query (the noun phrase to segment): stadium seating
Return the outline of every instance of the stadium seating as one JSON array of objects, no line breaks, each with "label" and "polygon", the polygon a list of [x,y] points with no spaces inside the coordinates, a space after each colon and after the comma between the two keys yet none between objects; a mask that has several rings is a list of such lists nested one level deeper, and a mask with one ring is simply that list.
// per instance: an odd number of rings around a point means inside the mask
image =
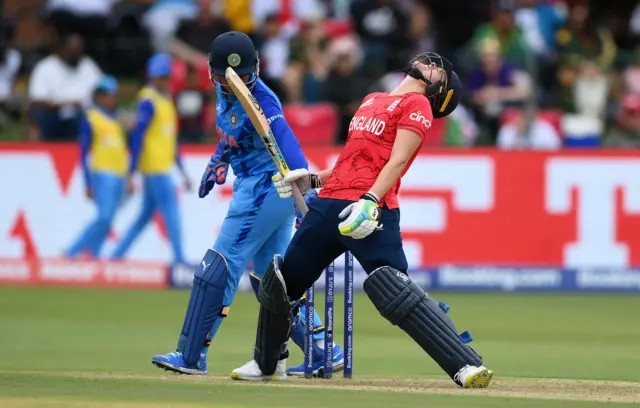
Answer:
[{"label": "stadium seating", "polygon": [[308,146],[329,146],[334,144],[338,123],[338,113],[335,107],[330,104],[323,104],[301,105],[293,104],[284,106],[284,111],[285,117],[301,144]]}]

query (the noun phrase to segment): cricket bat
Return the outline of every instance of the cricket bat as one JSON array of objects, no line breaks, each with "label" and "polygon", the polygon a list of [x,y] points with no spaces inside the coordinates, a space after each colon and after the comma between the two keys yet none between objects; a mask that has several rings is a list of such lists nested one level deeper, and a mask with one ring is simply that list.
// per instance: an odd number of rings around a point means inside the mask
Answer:
[{"label": "cricket bat", "polygon": [[[290,170],[273,134],[265,114],[257,100],[242,80],[232,68],[228,67],[225,72],[225,77],[229,86],[240,102],[249,118],[260,136],[278,170],[282,176],[286,175]],[[301,212],[305,214],[309,211],[304,199],[297,185],[293,182],[292,187],[292,191],[295,202]]]}]

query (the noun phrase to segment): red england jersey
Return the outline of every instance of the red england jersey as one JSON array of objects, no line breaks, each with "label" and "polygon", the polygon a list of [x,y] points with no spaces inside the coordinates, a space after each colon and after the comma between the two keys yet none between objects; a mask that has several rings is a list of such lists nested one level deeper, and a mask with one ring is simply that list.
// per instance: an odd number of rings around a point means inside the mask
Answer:
[{"label": "red england jersey", "polygon": [[[350,122],[347,142],[334,167],[330,177],[320,192],[319,197],[358,201],[359,197],[370,190],[381,171],[390,158],[398,129],[410,129],[422,137],[422,145],[433,120],[430,103],[423,94],[413,93],[392,96],[387,93],[372,93],[366,97]],[[400,185],[400,177],[379,203],[381,207],[385,204],[390,209],[399,207],[397,195]],[[405,174],[417,155],[417,150],[403,171],[401,177]]]}]

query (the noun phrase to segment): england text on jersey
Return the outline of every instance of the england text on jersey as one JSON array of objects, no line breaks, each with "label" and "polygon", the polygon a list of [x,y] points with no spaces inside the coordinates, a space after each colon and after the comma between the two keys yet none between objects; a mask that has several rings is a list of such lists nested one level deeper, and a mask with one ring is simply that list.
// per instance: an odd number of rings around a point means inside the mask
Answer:
[{"label": "england text on jersey", "polygon": [[[320,193],[320,197],[342,199],[354,201],[371,189],[382,169],[389,160],[398,129],[407,129],[416,133],[424,140],[433,120],[428,99],[423,94],[413,93],[392,96],[387,93],[375,93],[367,96],[351,120],[347,142],[334,167],[332,174]],[[398,208],[397,194],[400,186],[400,179],[381,200],[381,205],[385,205],[389,208]],[[414,160],[415,154],[405,168],[403,175]]]}]

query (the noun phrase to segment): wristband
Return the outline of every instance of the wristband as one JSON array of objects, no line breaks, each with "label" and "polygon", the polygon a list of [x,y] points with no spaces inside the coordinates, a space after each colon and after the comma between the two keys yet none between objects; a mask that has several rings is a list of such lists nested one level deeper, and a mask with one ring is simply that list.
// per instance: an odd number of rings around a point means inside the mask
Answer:
[{"label": "wristband", "polygon": [[373,192],[369,191],[361,196],[360,199],[363,199],[371,201],[377,204],[379,203],[379,199],[377,195]]}]

